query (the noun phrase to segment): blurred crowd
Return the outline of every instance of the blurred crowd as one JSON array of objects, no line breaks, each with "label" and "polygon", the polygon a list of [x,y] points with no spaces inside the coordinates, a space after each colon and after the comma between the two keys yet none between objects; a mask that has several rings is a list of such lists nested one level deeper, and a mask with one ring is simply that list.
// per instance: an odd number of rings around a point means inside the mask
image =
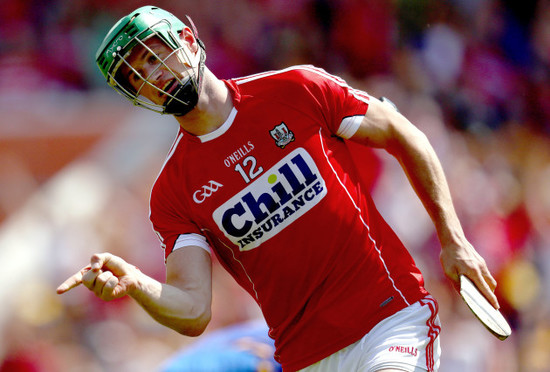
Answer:
[{"label": "blurred crowd", "polygon": [[[550,372],[550,0],[540,0],[204,0],[200,1],[0,0],[0,261],[4,267],[0,276],[0,371],[154,371],[170,354],[194,341],[155,324],[134,302],[124,299],[104,304],[80,287],[60,297],[55,295],[56,285],[86,264],[90,255],[98,250],[117,253],[160,281],[164,278],[163,254],[148,223],[148,194],[177,128],[174,122],[132,107],[109,89],[95,66],[95,50],[114,21],[140,5],[155,4],[179,16],[190,15],[207,47],[207,65],[218,77],[229,78],[299,64],[314,64],[346,79],[349,84],[373,95],[390,97],[407,117],[428,135],[443,163],[458,212],[470,241],[487,261],[499,284],[497,291],[503,313],[512,325],[513,335],[503,343],[490,335],[474,318],[444,277],[438,261],[439,246],[432,225],[395,160],[380,152],[372,160],[374,197],[381,211],[408,246],[424,274],[428,288],[440,303],[443,326],[441,371],[448,372]],[[210,330],[258,317],[260,311],[215,262],[213,320]],[[17,151],[29,142],[38,155]]]}]

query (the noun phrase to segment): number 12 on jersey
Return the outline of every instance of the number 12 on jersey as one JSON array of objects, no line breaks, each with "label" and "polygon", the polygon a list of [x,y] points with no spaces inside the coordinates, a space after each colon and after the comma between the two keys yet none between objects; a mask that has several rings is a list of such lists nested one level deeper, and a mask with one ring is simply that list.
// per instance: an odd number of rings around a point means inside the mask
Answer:
[{"label": "number 12 on jersey", "polygon": [[256,159],[252,156],[248,156],[243,160],[242,165],[238,163],[235,167],[235,171],[239,172],[240,174],[247,184],[249,183],[263,172],[263,168],[261,166],[257,167],[257,163]]}]

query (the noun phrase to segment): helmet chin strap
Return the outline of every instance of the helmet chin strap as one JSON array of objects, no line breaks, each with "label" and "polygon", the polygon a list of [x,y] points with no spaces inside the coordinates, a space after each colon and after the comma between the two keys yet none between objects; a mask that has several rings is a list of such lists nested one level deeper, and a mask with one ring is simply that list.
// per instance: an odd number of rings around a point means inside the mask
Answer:
[{"label": "helmet chin strap", "polygon": [[178,86],[172,98],[169,99],[165,106],[164,113],[179,116],[183,116],[192,110],[197,104],[202,88],[204,70],[206,55],[204,43],[199,39],[197,30],[193,22],[189,16],[187,16],[188,21],[194,37],[198,45],[198,49],[193,62],[193,70],[197,65],[196,74],[190,75],[186,82],[182,84],[178,82]]},{"label": "helmet chin strap", "polygon": [[165,106],[164,113],[167,114],[171,114],[177,116],[182,116],[186,114],[192,110],[197,104],[199,95],[198,88],[193,82],[193,78],[189,78],[184,84],[177,82],[178,86],[172,98],[170,98]]}]

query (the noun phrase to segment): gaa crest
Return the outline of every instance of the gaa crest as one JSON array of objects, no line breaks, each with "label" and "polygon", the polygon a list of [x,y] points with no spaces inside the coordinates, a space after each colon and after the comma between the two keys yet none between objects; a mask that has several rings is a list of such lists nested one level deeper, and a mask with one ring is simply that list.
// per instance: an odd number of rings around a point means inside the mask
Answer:
[{"label": "gaa crest", "polygon": [[292,131],[290,131],[286,124],[282,121],[279,125],[275,126],[273,130],[270,131],[270,134],[275,141],[277,146],[283,148],[295,139]]}]

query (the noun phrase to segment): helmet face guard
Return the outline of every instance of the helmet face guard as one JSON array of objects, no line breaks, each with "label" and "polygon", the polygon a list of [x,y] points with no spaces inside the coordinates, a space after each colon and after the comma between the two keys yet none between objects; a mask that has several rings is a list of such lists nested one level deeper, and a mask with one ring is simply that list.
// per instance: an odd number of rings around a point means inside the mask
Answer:
[{"label": "helmet face guard", "polygon": [[[205,51],[203,43],[198,39],[196,30],[190,18],[188,18],[196,40],[199,45],[199,50],[195,56],[191,56],[181,42],[179,35],[186,25],[170,13],[157,7],[147,6],[138,9],[117,22],[109,32],[96,53],[96,61],[100,70],[110,85],[134,104],[162,114],[170,114],[178,116],[184,115],[193,109],[197,103],[201,88],[205,57]],[[126,60],[135,46],[145,48],[156,60],[156,68],[147,76],[143,76]],[[173,75],[174,83],[170,85],[169,92],[164,90],[165,87],[157,87],[148,80],[159,68],[163,68]],[[147,40],[154,37],[159,38],[171,51],[167,57],[162,58],[158,55],[146,44]],[[149,86],[158,91],[165,97],[164,103],[159,104],[153,102],[140,93],[145,86]],[[181,63],[192,67],[185,69],[184,73],[174,70],[167,65],[168,58],[177,58]],[[130,71],[141,80],[136,90],[129,82],[127,74],[123,74],[122,70]]]}]

